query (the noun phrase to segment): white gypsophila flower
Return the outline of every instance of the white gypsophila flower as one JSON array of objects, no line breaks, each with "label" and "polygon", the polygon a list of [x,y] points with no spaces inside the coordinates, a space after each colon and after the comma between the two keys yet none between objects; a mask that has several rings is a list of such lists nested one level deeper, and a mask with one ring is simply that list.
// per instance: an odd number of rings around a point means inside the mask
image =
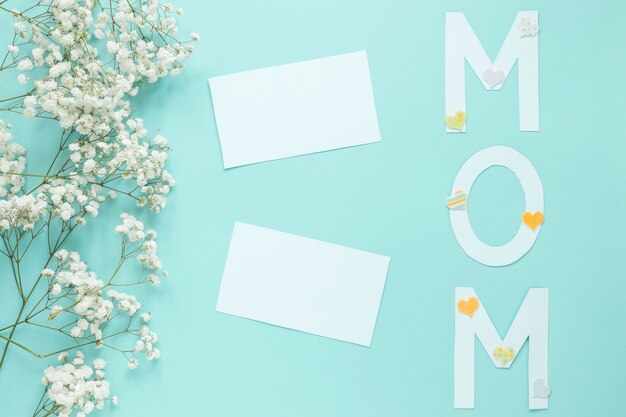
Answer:
[{"label": "white gypsophila flower", "polygon": [[24,116],[28,118],[32,118],[36,116],[37,115],[37,111],[35,108],[31,107],[26,107],[23,112]]},{"label": "white gypsophila flower", "polygon": [[17,196],[13,195],[8,199],[4,200],[0,200],[0,230],[5,225],[9,225],[10,227],[17,228],[27,231],[32,230],[36,222],[46,213],[47,204],[40,193],[37,198],[32,195]]},{"label": "white gypsophila flower", "polygon": [[[53,254],[59,263],[56,272],[50,268],[44,270],[46,276],[53,276],[52,283],[55,293],[60,294],[63,288],[68,289],[64,297],[73,301],[67,308],[72,310],[77,318],[69,333],[73,338],[94,337],[97,342],[103,338],[103,328],[113,315],[115,309],[132,317],[141,309],[141,304],[134,295],[120,292],[114,289],[109,289],[106,293],[106,299],[102,294],[105,287],[114,285],[112,278],[107,284],[100,280],[93,271],[89,271],[86,263],[82,261],[78,253],[62,249]],[[144,225],[133,216],[123,213],[121,217],[123,223],[115,229],[123,235],[123,241],[137,245],[137,249],[133,251],[135,257],[144,267],[156,270],[160,268],[160,261],[156,254],[156,240],[157,233],[151,229],[144,233]],[[161,353],[154,346],[157,340],[156,332],[146,331],[147,327],[143,325],[140,337],[147,344],[139,350],[145,353],[148,360],[157,359]],[[141,315],[141,320],[145,323],[150,320],[150,314],[146,312]],[[63,307],[57,305],[55,316],[64,311]]]},{"label": "white gypsophila flower", "polygon": [[[69,337],[77,347],[91,345],[153,360],[160,358],[157,334],[147,326],[150,316],[135,295],[120,291],[118,287],[140,284],[158,284],[166,274],[157,255],[156,231],[144,228],[144,224],[133,216],[122,214],[122,224],[115,229],[121,235],[122,255],[117,269],[102,279],[78,255],[63,248],[71,231],[98,216],[108,201],[120,196],[132,198],[138,206],[157,214],[166,206],[168,194],[176,181],[165,168],[170,150],[167,139],[160,134],[150,135],[142,119],[134,117],[129,99],[147,85],[169,75],[179,75],[185,61],[194,51],[194,45],[174,39],[179,31],[175,20],[184,10],[154,0],[112,1],[104,4],[91,0],[44,0],[31,7],[12,11],[14,40],[7,48],[6,68],[14,68],[18,72],[12,80],[23,87],[23,94],[8,100],[7,110],[22,113],[24,117],[52,119],[63,131],[57,153],[47,170],[26,172],[25,148],[11,141],[10,126],[0,120],[0,229],[9,253],[20,253],[14,245],[25,251],[38,236],[44,236],[51,258],[41,264],[35,286],[44,292],[40,308],[32,303],[26,309],[42,316],[19,321],[14,328],[36,325]],[[49,399],[41,403],[37,411],[61,417],[82,417],[104,407],[106,399],[117,405],[117,396],[110,397],[102,358],[88,361],[80,350],[71,359],[68,353],[58,354],[59,366],[47,368],[42,379]],[[118,273],[120,266],[129,258],[136,258],[142,272],[135,281],[128,279],[126,271]],[[132,370],[139,365],[139,359],[132,357],[127,364]],[[200,41],[200,36],[192,32],[190,41]],[[123,336],[138,338],[127,340],[124,347]],[[118,350],[117,337],[123,338]]]},{"label": "white gypsophila flower", "polygon": [[[45,385],[48,398],[61,409],[59,416],[64,415],[68,416],[74,413],[87,415],[92,412],[97,402],[103,401],[109,398],[109,382],[104,379],[103,373],[94,373],[94,369],[82,363],[85,357],[79,350],[71,363],[66,363],[56,366],[50,366],[45,369],[41,382]],[[100,359],[95,359],[94,366],[104,368],[105,362]],[[65,355],[64,361],[68,357]]]},{"label": "white gypsophila flower", "polygon": [[94,272],[88,270],[86,263],[82,262],[78,253],[61,250],[54,255],[60,261],[59,270],[54,279],[54,284],[68,290],[67,296],[72,300],[70,307],[77,318],[74,326],[70,331],[70,335],[75,338],[91,335],[98,341],[102,338],[102,327],[107,323],[113,312],[114,304],[109,300],[102,297],[101,292],[105,285],[103,281],[99,280]]},{"label": "white gypsophila flower", "polygon": [[133,216],[126,213],[122,213],[120,217],[123,223],[116,227],[115,231],[120,234],[126,239],[130,242],[135,242],[145,238],[144,227],[143,223],[139,221]]},{"label": "white gypsophila flower", "polygon": [[61,293],[62,289],[62,287],[58,284],[54,284],[51,289],[50,292],[52,295],[57,296]]},{"label": "white gypsophila flower", "polygon": [[42,276],[49,278],[55,275],[55,271],[49,268],[45,268],[41,273]]},{"label": "white gypsophila flower", "polygon": [[33,69],[34,67],[33,62],[28,58],[26,58],[19,62],[17,69],[20,71],[28,71]]},{"label": "white gypsophila flower", "polygon": [[55,253],[54,256],[57,260],[58,261],[61,263],[65,262],[68,258],[69,256],[69,252],[65,249],[61,249]]},{"label": "white gypsophila flower", "polygon": [[64,310],[65,309],[61,306],[59,305],[55,305],[50,308],[50,314],[48,319],[51,320],[53,320],[61,314]]},{"label": "white gypsophila flower", "polygon": [[134,295],[124,294],[126,293],[120,293],[114,290],[109,290],[106,295],[117,302],[117,308],[121,311],[126,312],[129,316],[133,316],[141,307],[141,305],[138,301]]},{"label": "white gypsophila flower", "polygon": [[136,342],[135,347],[135,351],[139,353],[145,353],[147,360],[152,360],[159,359],[160,355],[160,350],[155,346],[158,340],[158,335],[154,332],[145,324],[141,326],[140,333],[140,339]]},{"label": "white gypsophila flower", "polygon": [[[122,235],[124,239],[130,242],[144,241],[139,249],[136,257],[142,266],[152,270],[159,270],[162,266],[161,262],[157,255],[157,245],[155,240],[158,234],[151,229],[144,233],[144,224],[131,215],[124,213],[120,215],[123,223],[115,228],[116,232]],[[149,274],[147,279],[154,284],[158,284],[158,277],[153,274]]]},{"label": "white gypsophila flower", "polygon": [[93,361],[94,368],[100,370],[104,369],[106,365],[106,363],[103,359],[99,358]]},{"label": "white gypsophila flower", "polygon": [[0,197],[12,196],[20,192],[25,183],[24,177],[21,175],[24,171],[26,166],[25,150],[21,145],[11,142],[12,136],[9,130],[9,126],[4,123],[4,121],[0,120]]},{"label": "white gypsophila flower", "polygon": [[[18,63],[18,70],[25,71],[37,67],[47,68],[47,76],[35,81],[35,92],[24,99],[24,115],[32,118],[44,112],[57,119],[63,129],[73,128],[82,135],[87,135],[92,139],[81,144],[75,143],[72,159],[77,168],[82,165],[87,183],[93,184],[99,178],[119,177],[136,182],[140,195],[136,203],[158,213],[167,203],[166,195],[174,184],[173,177],[163,168],[167,158],[167,142],[159,139],[150,144],[142,120],[129,118],[131,110],[126,96],[135,95],[139,85],[153,82],[169,74],[179,72],[185,59],[193,52],[193,48],[178,42],[157,44],[152,36],[149,41],[141,38],[150,33],[164,35],[169,39],[178,32],[172,11],[163,13],[157,1],[144,1],[139,14],[128,1],[117,3],[115,13],[99,12],[94,22],[90,7],[83,1],[66,1],[56,0],[51,2],[52,21],[48,24],[51,34],[45,37],[40,27],[35,25],[30,28],[22,24],[16,30],[32,33],[33,42],[38,46],[31,51],[32,57],[25,58]],[[83,41],[89,38],[92,27],[96,38],[105,38],[105,33],[116,32],[118,36],[106,43],[107,52],[114,57],[114,66],[98,59],[99,52],[96,47]],[[67,207],[56,213],[66,221],[78,210]],[[94,162],[81,163],[95,156],[102,162],[96,165],[100,168],[93,172]],[[20,80],[25,83],[28,77],[22,76]],[[195,34],[191,38],[199,40]],[[76,187],[76,181],[70,181]]]}]

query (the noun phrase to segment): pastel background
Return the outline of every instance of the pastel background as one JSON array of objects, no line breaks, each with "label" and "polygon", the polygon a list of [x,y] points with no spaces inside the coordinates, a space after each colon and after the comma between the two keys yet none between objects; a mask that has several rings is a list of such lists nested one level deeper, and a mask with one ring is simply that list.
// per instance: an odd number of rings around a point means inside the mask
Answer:
[{"label": "pastel background", "polygon": [[[153,220],[134,207],[129,210],[159,230],[160,255],[172,276],[158,288],[141,293],[143,303],[153,311],[153,325],[159,333],[162,358],[130,372],[118,357],[108,353],[109,377],[121,404],[102,415],[113,416],[325,417],[492,416],[616,417],[624,415],[626,379],[624,318],[626,314],[626,187],[624,134],[626,55],[624,51],[626,4],[623,0],[540,1],[290,0],[188,0],[177,3],[187,11],[181,22],[182,33],[196,31],[203,37],[182,75],[151,87],[133,102],[150,131],[160,130],[174,146],[169,167],[178,181],[166,210]],[[353,51],[367,49],[382,138],[381,143],[277,161],[223,171],[207,77]],[[234,220],[256,224],[390,256],[392,260],[371,349],[214,312],[214,308]],[[532,160],[544,183],[546,220],[534,248],[516,264],[500,268],[485,267],[466,256],[453,236],[444,202],[459,167],[472,153],[492,145],[510,145]],[[527,345],[509,370],[496,369],[479,346],[476,357],[476,410],[453,410],[454,287],[474,286],[500,332],[505,333],[529,287],[550,287],[550,321],[549,376],[553,391],[549,410],[530,412],[527,407]],[[464,11],[491,58],[495,56],[518,10],[540,10],[540,133],[523,133],[518,130],[516,69],[499,93],[485,91],[471,71],[467,69],[468,133],[447,136],[444,130],[444,12]],[[496,166],[483,173],[472,190],[470,217],[478,236],[492,245],[504,243],[516,233],[523,208],[523,194],[514,173]],[[0,416],[15,417],[30,416],[41,390],[38,380],[47,362],[39,362],[14,349],[7,366],[0,374]],[[117,250],[113,228],[124,205],[118,202],[67,245],[79,251],[102,276],[113,268],[111,255]],[[46,159],[47,144],[38,132],[55,126],[42,120],[15,123],[14,138],[30,149],[30,170],[36,172]],[[10,304],[9,281],[0,279],[0,302]],[[9,43],[10,23],[2,16],[0,46]],[[12,88],[15,78],[2,75],[0,90]]]}]

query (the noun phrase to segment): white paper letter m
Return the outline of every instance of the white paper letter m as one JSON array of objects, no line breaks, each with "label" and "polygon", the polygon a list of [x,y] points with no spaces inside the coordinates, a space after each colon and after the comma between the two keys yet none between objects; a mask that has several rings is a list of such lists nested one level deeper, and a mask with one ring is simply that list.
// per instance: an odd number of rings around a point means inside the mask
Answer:
[{"label": "white paper letter m", "polygon": [[[465,82],[465,59],[487,90],[500,90],[516,61],[518,65],[520,131],[539,131],[538,29],[538,11],[525,11],[518,13],[495,61],[491,61],[463,13],[459,12],[446,12],[445,45],[445,87],[446,115],[453,115],[460,110],[471,115],[466,109]],[[448,132],[456,131],[448,128]],[[466,131],[463,127],[460,131]]]},{"label": "white paper letter m", "polygon": [[474,370],[475,366],[474,337],[475,334],[497,368],[509,368],[526,340],[529,339],[528,378],[529,409],[548,409],[547,395],[538,394],[537,389],[533,390],[533,383],[544,382],[548,388],[548,288],[530,288],[504,339],[501,338],[494,326],[484,306],[472,288],[456,288],[456,303],[474,297],[479,301],[477,309],[475,304],[467,303],[470,307],[464,310],[463,305],[455,307],[454,387],[454,408],[474,408]]}]

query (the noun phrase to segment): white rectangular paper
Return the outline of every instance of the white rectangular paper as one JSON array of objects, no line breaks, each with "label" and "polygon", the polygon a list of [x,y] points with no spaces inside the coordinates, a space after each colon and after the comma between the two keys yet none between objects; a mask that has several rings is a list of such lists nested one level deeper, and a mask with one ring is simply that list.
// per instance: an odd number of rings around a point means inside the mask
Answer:
[{"label": "white rectangular paper", "polygon": [[318,335],[366,346],[370,346],[388,269],[389,257],[256,226],[237,222],[234,229],[218,298],[216,310],[222,312]]},{"label": "white rectangular paper", "polygon": [[217,127],[223,155],[224,169],[232,167],[381,141],[375,107],[366,52],[360,51],[347,54],[209,78]]}]

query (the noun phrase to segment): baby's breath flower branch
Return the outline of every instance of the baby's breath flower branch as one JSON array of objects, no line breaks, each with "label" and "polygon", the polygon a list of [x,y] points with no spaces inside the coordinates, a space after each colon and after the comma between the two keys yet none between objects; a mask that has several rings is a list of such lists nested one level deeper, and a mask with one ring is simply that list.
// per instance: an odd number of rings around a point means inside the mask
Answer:
[{"label": "baby's breath flower branch", "polygon": [[[32,416],[83,417],[96,408],[103,408],[106,400],[117,404],[117,397],[110,394],[104,371],[105,361],[98,357],[88,366],[82,348],[103,349],[123,355],[131,369],[138,367],[140,355],[152,361],[160,356],[156,335],[148,325],[151,317],[136,297],[120,290],[147,284],[157,285],[166,274],[157,255],[156,231],[144,229],[144,223],[124,212],[116,231],[121,237],[119,258],[112,272],[100,280],[78,253],[64,248],[70,236],[85,225],[119,195],[155,214],[165,207],[174,180],[165,167],[170,148],[162,135],[150,136],[141,119],[133,118],[129,99],[142,88],[168,75],[177,75],[194,48],[188,41],[179,42],[176,18],[184,12],[154,0],[34,0],[25,6],[24,0],[0,0],[0,13],[9,13],[14,20],[12,41],[0,61],[0,74],[17,73],[17,81],[24,91],[9,97],[0,97],[0,114],[8,112],[55,121],[62,130],[46,173],[26,171],[25,148],[12,141],[11,126],[0,121],[0,254],[6,258],[19,306],[17,313],[2,311],[0,317],[14,316],[14,320],[0,324],[0,372],[13,350],[43,361],[55,355],[62,364],[46,368],[42,379],[45,389]],[[18,330],[26,327],[47,333],[50,338],[68,338],[67,348],[49,350],[24,338]],[[40,273],[30,276],[22,266],[40,264]],[[191,34],[191,41],[199,41],[199,35]],[[139,263],[133,269],[130,259]],[[68,351],[73,351],[75,356],[70,360]]]}]

